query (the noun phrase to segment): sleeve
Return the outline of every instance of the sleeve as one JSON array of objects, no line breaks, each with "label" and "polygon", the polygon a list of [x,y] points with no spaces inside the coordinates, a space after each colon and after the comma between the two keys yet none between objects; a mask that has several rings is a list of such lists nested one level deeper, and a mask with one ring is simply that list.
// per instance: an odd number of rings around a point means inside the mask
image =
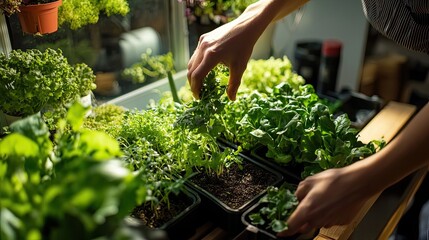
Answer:
[{"label": "sleeve", "polygon": [[423,52],[429,55],[429,1],[425,0],[362,0],[362,2],[364,13],[371,25],[378,31],[399,44],[412,50]]}]

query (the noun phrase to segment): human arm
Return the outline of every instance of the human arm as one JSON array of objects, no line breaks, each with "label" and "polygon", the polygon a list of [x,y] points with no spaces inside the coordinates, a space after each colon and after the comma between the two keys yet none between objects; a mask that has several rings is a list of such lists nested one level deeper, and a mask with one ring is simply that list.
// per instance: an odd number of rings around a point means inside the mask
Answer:
[{"label": "human arm", "polygon": [[241,79],[242,75],[245,70],[255,44],[258,39],[270,23],[282,18],[294,10],[305,4],[308,0],[260,0],[249,6],[237,19],[219,27],[212,31],[201,36],[198,45],[191,58],[188,64],[188,80],[190,84],[192,92],[195,98],[199,98],[203,80],[210,70],[220,63],[225,64],[230,70],[230,77],[227,92],[228,96],[231,100],[235,100],[236,95]]},{"label": "human arm", "polygon": [[343,168],[331,169],[320,173],[306,179],[299,184],[296,194],[300,202],[297,208],[288,220],[289,229],[278,236],[290,235],[298,232],[306,232],[310,229],[324,227],[329,227],[333,225],[341,225],[349,223],[355,216],[368,199],[375,194],[380,192],[397,182],[411,173],[419,169],[429,165],[429,150],[428,146],[429,138],[429,104],[426,104],[395,139],[379,152],[363,160]]}]

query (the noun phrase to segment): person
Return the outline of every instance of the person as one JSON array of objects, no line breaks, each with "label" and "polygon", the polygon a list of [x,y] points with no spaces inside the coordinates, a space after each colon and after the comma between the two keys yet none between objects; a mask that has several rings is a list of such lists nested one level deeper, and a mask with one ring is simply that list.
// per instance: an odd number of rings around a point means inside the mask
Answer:
[{"label": "person", "polygon": [[[277,236],[286,236],[301,232],[306,232],[312,229],[349,223],[369,198],[397,182],[413,172],[429,165],[429,104],[426,104],[395,139],[379,152],[363,160],[343,168],[330,169],[309,177],[300,182],[295,193],[300,203],[297,208],[287,221],[288,229]],[[256,41],[270,23],[282,18],[304,4],[309,0],[259,0],[251,5],[236,19],[213,30],[201,36],[196,49],[188,62],[188,80],[194,97],[198,98],[204,78],[212,68],[221,63],[229,67],[230,71],[227,93],[229,99],[235,100],[243,72],[244,72]],[[365,15],[374,28],[380,31],[397,42],[409,48],[429,54],[429,7],[426,1],[418,0],[362,0]]]}]

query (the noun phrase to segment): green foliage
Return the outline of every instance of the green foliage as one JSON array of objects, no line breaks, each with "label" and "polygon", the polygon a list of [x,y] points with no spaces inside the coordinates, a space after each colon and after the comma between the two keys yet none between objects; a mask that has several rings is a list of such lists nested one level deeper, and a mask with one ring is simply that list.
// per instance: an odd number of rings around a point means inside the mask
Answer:
[{"label": "green foliage", "polygon": [[180,2],[185,2],[187,9],[187,16],[190,23],[196,20],[197,17],[207,16],[210,20],[217,24],[222,24],[231,21],[237,17],[245,10],[247,6],[257,1],[258,0],[237,0],[233,1],[229,0],[177,0]]},{"label": "green foliage", "polygon": [[111,16],[115,14],[126,15],[130,11],[128,3],[126,0],[101,0],[103,1],[95,0],[63,0],[62,6],[59,9],[59,15],[58,19],[59,25],[68,24],[72,30],[75,30],[89,24],[94,24],[98,22],[100,13],[104,13],[108,16]]},{"label": "green foliage", "polygon": [[45,42],[41,44],[37,44],[36,48],[40,50],[40,51],[44,51],[49,48],[54,49],[61,49],[63,54],[67,59],[69,63],[73,65],[79,63],[85,63],[93,67],[97,59],[97,53],[95,49],[91,46],[91,42],[86,39],[76,42],[68,38],[64,38],[58,40],[54,42]]},{"label": "green foliage", "polygon": [[298,201],[296,197],[293,193],[295,189],[290,186],[284,183],[282,186],[278,188],[273,186],[269,187],[265,196],[260,199],[259,203],[262,207],[257,213],[253,213],[249,216],[251,223],[255,225],[266,226],[266,228],[271,230],[277,233],[282,231],[287,230],[287,226],[286,222],[289,217],[296,208],[298,204]]},{"label": "green foliage", "polygon": [[230,101],[223,95],[225,87],[219,83],[228,79],[228,72],[226,68],[218,68],[209,73],[205,80],[202,91],[201,100],[194,101],[189,104],[187,110],[177,119],[177,124],[193,129],[200,133],[206,133],[216,138],[221,137],[247,150],[251,150],[263,145],[267,149],[266,156],[282,166],[289,166],[293,165],[301,167],[305,170],[301,174],[303,178],[329,168],[346,166],[374,153],[383,146],[383,141],[373,141],[365,145],[357,139],[357,130],[351,127],[350,121],[346,115],[342,115],[334,119],[332,111],[317,95],[311,85],[303,85],[304,81],[300,76],[292,72],[292,67],[287,58],[279,59],[271,58],[267,60],[256,60],[249,62],[248,68],[243,76],[241,88],[235,101]]},{"label": "green foliage", "polygon": [[1,103],[0,110],[10,115],[21,116],[25,116],[33,114],[42,110],[46,110],[63,109],[65,113],[65,106],[86,95],[95,87],[95,76],[92,71],[87,65],[83,64],[70,65],[60,50],[46,49],[44,52],[34,49],[24,51],[20,50],[14,50],[7,56],[4,54],[0,54],[0,97]]},{"label": "green foliage", "polygon": [[[263,92],[244,90],[236,101],[224,103],[225,107],[218,117],[213,118],[217,123],[223,126],[222,137],[249,150],[264,145],[267,149],[266,156],[283,166],[298,165],[305,169],[301,174],[303,178],[329,168],[346,166],[371,154],[383,146],[379,146],[377,140],[365,145],[357,139],[357,130],[350,126],[350,121],[346,115],[342,115],[334,119],[329,108],[321,102],[311,85],[302,85],[301,81],[295,81],[298,77],[285,73],[292,70],[290,68],[282,73],[273,75],[273,82],[277,82],[281,76],[289,76],[290,81],[285,81],[271,88],[270,84],[254,85]],[[259,77],[255,76],[254,78],[247,77],[248,83],[242,85],[249,86]]]},{"label": "green foliage", "polygon": [[226,85],[225,84],[229,77],[229,73],[226,67],[219,65],[205,77],[200,95],[200,99],[192,102],[185,106],[185,111],[178,116],[176,123],[177,125],[191,129],[195,129],[199,133],[207,133],[214,137],[218,137],[220,133],[225,129],[216,119],[218,119],[219,115],[223,110],[227,100],[225,94]]},{"label": "green foliage", "polygon": [[246,70],[243,75],[242,79],[242,83],[240,87],[238,94],[243,93],[248,93],[252,91],[256,90],[260,93],[271,93],[273,88],[277,85],[285,82],[293,88],[295,89],[304,84],[305,80],[299,75],[293,72],[292,64],[287,57],[279,58],[270,57],[269,59],[264,59],[258,60],[252,59],[248,62]]},{"label": "green foliage", "polygon": [[118,126],[121,126],[125,112],[126,110],[122,107],[112,104],[103,104],[92,109],[92,113],[86,118],[85,117],[84,126],[86,128],[104,132],[115,138],[118,137],[120,129]]},{"label": "green foliage", "polygon": [[133,82],[137,83],[141,83],[145,82],[147,78],[152,79],[159,79],[167,76],[167,72],[175,73],[174,66],[174,62],[173,57],[171,52],[162,55],[158,55],[152,56],[152,52],[150,49],[146,51],[148,52],[142,54],[140,62],[135,63],[131,67],[123,69],[122,75],[126,78],[130,78]]},{"label": "green foliage", "polygon": [[12,132],[0,141],[0,178],[3,185],[0,189],[1,221],[1,239],[89,239],[115,236],[122,227],[121,223],[125,217],[129,215],[130,210],[139,203],[137,195],[144,187],[141,183],[138,174],[134,174],[123,162],[114,158],[122,156],[118,142],[104,133],[81,128],[86,109],[78,104],[72,106],[66,120],[61,121],[53,143],[49,135],[49,131],[40,116],[34,115],[11,125]]}]

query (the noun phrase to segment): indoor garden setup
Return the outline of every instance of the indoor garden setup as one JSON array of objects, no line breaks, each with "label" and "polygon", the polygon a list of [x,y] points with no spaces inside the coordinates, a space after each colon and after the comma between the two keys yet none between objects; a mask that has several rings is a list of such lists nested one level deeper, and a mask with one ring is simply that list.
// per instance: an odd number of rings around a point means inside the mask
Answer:
[{"label": "indoor garden setup", "polygon": [[[384,133],[386,126],[371,131],[364,129],[389,105],[380,98],[367,96],[351,91],[342,91],[334,95],[323,95],[299,73],[288,56],[275,54],[271,44],[264,51],[264,57],[253,54],[242,77],[236,100],[230,101],[226,93],[231,69],[219,63],[204,78],[199,99],[193,97],[187,78],[187,63],[201,35],[238,17],[254,0],[194,0],[4,0],[0,7],[0,240],[104,239],[129,240],[279,239],[275,235],[288,229],[287,221],[300,203],[295,193],[300,181],[326,170],[345,167],[367,158],[384,148],[393,137]],[[312,229],[307,233],[299,233],[283,239],[315,239],[323,229]],[[52,26],[41,25],[48,12],[53,15]],[[407,122],[398,117],[398,126],[392,124],[392,129],[400,130]],[[32,12],[43,7],[48,7],[42,15]],[[407,116],[411,117],[415,109],[410,109]],[[31,24],[24,20],[35,20]]]}]

